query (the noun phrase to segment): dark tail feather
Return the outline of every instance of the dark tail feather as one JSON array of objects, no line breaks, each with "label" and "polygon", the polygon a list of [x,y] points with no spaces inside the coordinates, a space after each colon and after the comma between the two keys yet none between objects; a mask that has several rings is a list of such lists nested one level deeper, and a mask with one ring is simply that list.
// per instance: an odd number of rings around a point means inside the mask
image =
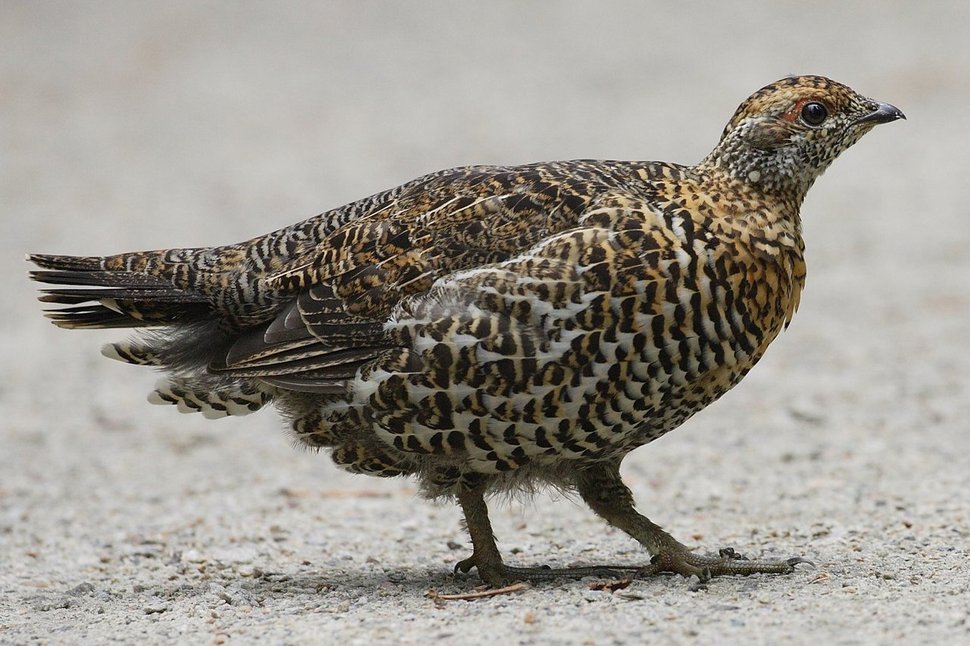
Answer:
[{"label": "dark tail feather", "polygon": [[102,269],[104,258],[100,257],[69,256],[61,255],[32,254],[28,254],[27,260],[43,268],[61,271],[71,270],[86,271]]},{"label": "dark tail feather", "polygon": [[141,272],[107,268],[107,258],[31,254],[27,259],[44,269],[29,272],[33,280],[47,284],[72,286],[42,290],[41,302],[69,306],[45,310],[45,314],[56,326],[75,329],[145,327],[169,325],[177,322],[201,318],[209,312],[209,301],[205,296],[175,287],[169,279]]},{"label": "dark tail feather", "polygon": [[45,310],[45,316],[59,327],[71,329],[129,328],[136,326],[128,316],[97,305],[90,306]]}]

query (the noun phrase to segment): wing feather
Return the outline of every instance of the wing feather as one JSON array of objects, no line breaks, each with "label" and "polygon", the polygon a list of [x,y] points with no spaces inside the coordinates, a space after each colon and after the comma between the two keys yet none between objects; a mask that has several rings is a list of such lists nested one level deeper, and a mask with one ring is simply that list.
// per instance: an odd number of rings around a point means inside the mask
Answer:
[{"label": "wing feather", "polygon": [[244,335],[210,369],[251,376],[272,377],[279,387],[323,387],[320,380],[351,378],[358,369],[399,345],[400,339],[389,335],[385,326],[401,304],[430,292],[435,282],[450,275],[506,261],[533,248],[551,236],[575,228],[603,178],[595,174],[582,179],[573,171],[550,164],[515,168],[472,167],[430,177],[426,182],[412,184],[374,210],[337,225],[320,243],[275,268],[265,279],[275,289],[295,293],[295,298],[270,321]]}]

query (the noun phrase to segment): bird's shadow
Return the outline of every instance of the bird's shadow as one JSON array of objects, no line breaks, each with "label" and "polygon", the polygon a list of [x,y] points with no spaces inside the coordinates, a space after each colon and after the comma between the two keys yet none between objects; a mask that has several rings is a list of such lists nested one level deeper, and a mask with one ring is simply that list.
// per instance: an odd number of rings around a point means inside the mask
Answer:
[{"label": "bird's shadow", "polygon": [[[277,607],[298,604],[330,611],[363,598],[390,597],[420,599],[428,597],[440,604],[449,594],[454,599],[472,599],[489,594],[480,594],[485,588],[476,574],[453,574],[448,566],[431,565],[423,567],[401,567],[390,569],[378,567],[359,567],[310,569],[305,566],[276,571],[255,570],[250,574],[224,572],[218,576],[206,576],[201,580],[169,575],[137,586],[131,591],[112,590],[100,582],[83,584],[64,591],[49,590],[23,599],[37,610],[53,610],[77,606],[101,613],[106,603],[117,602],[127,609],[131,604],[142,605],[145,613],[172,611],[187,602],[194,607],[201,598],[214,608],[223,603],[238,607],[266,606]],[[627,578],[623,581],[604,575],[597,588],[591,581],[582,582],[578,577],[557,577],[529,582],[528,588],[550,590],[592,589],[613,591],[626,588],[632,582]],[[651,581],[660,586],[681,585],[692,591],[703,588],[680,583],[675,575],[662,575],[643,579],[632,577],[638,582]],[[498,594],[519,593],[526,588],[514,586]],[[745,587],[759,587],[759,581],[749,581]],[[617,582],[615,587],[605,581],[611,579]]]},{"label": "bird's shadow", "polygon": [[246,587],[253,591],[266,595],[300,595],[312,590],[320,592],[339,591],[346,595],[365,595],[377,590],[393,590],[400,593],[422,595],[430,590],[468,591],[482,584],[476,575],[452,574],[447,567],[436,568],[399,568],[388,570],[365,570],[361,569],[308,571],[262,573],[257,577],[250,578]]},{"label": "bird's shadow", "polygon": [[[271,572],[257,571],[251,576],[232,576],[221,578],[218,583],[226,589],[227,603],[236,603],[234,597],[239,597],[238,602],[263,604],[268,599],[326,598],[332,595],[347,599],[371,596],[376,592],[381,595],[416,597],[481,592],[485,585],[474,571],[468,574],[454,573],[446,566],[404,567],[391,569],[375,568],[363,568],[275,571]],[[204,596],[213,594],[211,582],[186,582],[166,581],[155,588],[155,594],[161,597]],[[559,577],[528,582],[530,588],[554,589],[581,586],[580,577]]]},{"label": "bird's shadow", "polygon": [[[485,583],[473,572],[468,574],[454,573],[447,567],[406,567],[391,569],[351,569],[285,572],[260,572],[258,576],[237,579],[239,586],[260,597],[300,596],[310,593],[325,594],[331,592],[339,592],[341,596],[364,596],[377,591],[394,594],[423,596],[429,593],[450,594],[462,594],[482,590]],[[582,574],[534,580],[527,583],[530,588],[554,589],[581,586]],[[585,575],[606,579],[618,579],[628,575],[623,572],[607,573],[605,565],[603,575]],[[651,578],[655,579],[676,578],[666,574]]]}]

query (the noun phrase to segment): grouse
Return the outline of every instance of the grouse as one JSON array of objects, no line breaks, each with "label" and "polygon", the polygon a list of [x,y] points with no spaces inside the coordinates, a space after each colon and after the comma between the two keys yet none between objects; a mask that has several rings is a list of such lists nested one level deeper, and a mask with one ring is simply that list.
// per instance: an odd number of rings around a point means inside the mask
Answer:
[{"label": "grouse", "polygon": [[632,493],[620,478],[620,463],[629,452],[669,432],[738,384],[797,310],[806,272],[799,210],[807,191],[834,159],[877,124],[905,118],[899,108],[864,97],[843,84],[818,76],[790,76],[759,89],[738,107],[711,153],[694,166],[660,162],[577,160],[513,166],[471,166],[436,172],[252,240],[227,246],[131,252],[106,257],[31,254],[33,280],[59,286],[43,290],[40,300],[57,306],[46,315],[62,328],[145,328],[137,338],[104,346],[107,357],[166,371],[149,400],[213,418],[249,414],[272,402],[287,420],[296,438],[312,448],[327,448],[335,463],[354,472],[383,477],[414,476],[428,497],[453,497],[462,508],[473,546],[473,554],[455,567],[497,587],[513,579],[621,571],[621,567],[548,569],[506,566],[487,518],[486,495],[550,485],[577,493],[597,515],[637,540],[653,557],[636,571],[639,575],[673,572],[688,576],[791,572],[802,559],[749,560],[726,548],[716,555],[696,554],[635,510]]}]

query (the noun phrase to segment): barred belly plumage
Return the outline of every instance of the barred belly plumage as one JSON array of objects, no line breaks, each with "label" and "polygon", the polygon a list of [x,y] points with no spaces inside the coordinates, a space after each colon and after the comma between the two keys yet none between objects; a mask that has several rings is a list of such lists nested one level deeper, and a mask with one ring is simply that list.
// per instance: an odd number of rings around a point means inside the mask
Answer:
[{"label": "barred belly plumage", "polygon": [[[757,360],[763,341],[781,328],[763,330],[753,325],[750,310],[756,303],[731,284],[735,262],[717,263],[717,248],[704,233],[694,237],[679,214],[657,213],[633,223],[600,213],[600,228],[562,234],[521,258],[439,279],[427,296],[401,304],[387,328],[401,339],[403,348],[387,360],[393,369],[362,370],[354,384],[354,404],[364,410],[372,431],[388,451],[441,457],[453,467],[439,487],[455,486],[461,473],[500,473],[532,464],[549,465],[568,459],[580,464],[616,457],[667,433],[732,387]],[[623,275],[620,256],[627,253],[640,270],[638,275]],[[656,252],[663,240],[664,258],[652,261],[642,256]]]}]

